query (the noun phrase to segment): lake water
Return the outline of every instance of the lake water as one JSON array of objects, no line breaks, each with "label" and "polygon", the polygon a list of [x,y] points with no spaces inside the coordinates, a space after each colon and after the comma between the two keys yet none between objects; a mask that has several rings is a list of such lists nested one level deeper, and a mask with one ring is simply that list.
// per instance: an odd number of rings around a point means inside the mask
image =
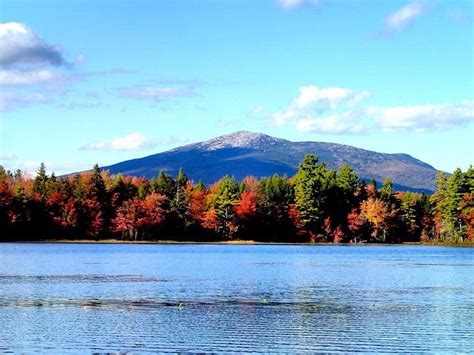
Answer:
[{"label": "lake water", "polygon": [[468,352],[474,350],[474,249],[418,246],[303,246],[263,245],[170,245],[0,244],[0,352],[117,352],[127,353],[165,351],[234,352],[302,352],[306,351],[345,352]]}]

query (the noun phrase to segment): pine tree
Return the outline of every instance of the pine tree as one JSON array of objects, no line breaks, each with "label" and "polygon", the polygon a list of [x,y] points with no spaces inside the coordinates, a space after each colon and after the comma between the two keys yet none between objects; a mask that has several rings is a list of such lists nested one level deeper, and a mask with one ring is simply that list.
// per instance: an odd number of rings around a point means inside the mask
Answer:
[{"label": "pine tree", "polygon": [[315,238],[318,232],[322,231],[323,225],[323,217],[326,201],[325,195],[323,193],[323,185],[327,185],[327,170],[324,164],[318,164],[318,158],[313,155],[306,155],[302,163],[300,164],[299,169],[295,176],[295,203],[298,213],[300,222],[303,229],[309,234],[311,239]]},{"label": "pine tree", "polygon": [[165,196],[170,200],[174,199],[176,195],[176,183],[172,177],[164,172],[160,170],[158,177],[150,181],[151,188],[153,192],[159,193]]},{"label": "pine tree", "polygon": [[176,180],[176,190],[175,194],[174,203],[172,204],[178,215],[182,220],[186,211],[187,202],[185,197],[184,190],[189,180],[180,167]]},{"label": "pine tree", "polygon": [[232,235],[236,232],[237,224],[235,220],[234,206],[239,202],[239,196],[240,192],[239,185],[234,179],[228,176],[226,176],[217,183],[217,190],[212,205],[219,219],[220,223],[219,233],[227,239],[231,239]]},{"label": "pine tree", "polygon": [[389,178],[385,178],[383,181],[382,186],[379,190],[380,195],[382,199],[386,202],[391,203],[394,198],[394,192],[392,180]]},{"label": "pine tree", "polygon": [[263,178],[258,182],[257,189],[257,206],[258,224],[259,236],[273,240],[278,240],[287,239],[292,224],[290,220],[289,213],[290,206],[293,202],[294,198],[293,190],[286,177],[281,177],[275,174],[271,177]]},{"label": "pine tree", "polygon": [[336,178],[337,186],[341,189],[349,192],[354,193],[358,187],[359,181],[358,176],[350,165],[344,162],[339,169]]},{"label": "pine tree", "polygon": [[95,198],[101,203],[105,203],[107,199],[107,192],[105,186],[104,180],[101,174],[101,170],[96,163],[93,167],[92,174],[90,180],[90,184],[88,194],[89,192],[89,198]]},{"label": "pine tree", "polygon": [[33,192],[39,195],[39,197],[43,200],[45,200],[47,196],[47,189],[48,177],[46,173],[45,163],[41,163],[36,176],[33,182]]},{"label": "pine tree", "polygon": [[448,234],[454,241],[463,239],[463,234],[465,229],[465,225],[461,217],[461,212],[460,203],[465,193],[468,192],[468,187],[464,175],[461,170],[462,169],[457,168],[448,180],[447,187],[447,194],[446,209],[443,217],[446,222],[449,229]]},{"label": "pine tree", "polygon": [[466,187],[469,193],[474,194],[474,169],[471,165],[464,174],[465,182]]}]

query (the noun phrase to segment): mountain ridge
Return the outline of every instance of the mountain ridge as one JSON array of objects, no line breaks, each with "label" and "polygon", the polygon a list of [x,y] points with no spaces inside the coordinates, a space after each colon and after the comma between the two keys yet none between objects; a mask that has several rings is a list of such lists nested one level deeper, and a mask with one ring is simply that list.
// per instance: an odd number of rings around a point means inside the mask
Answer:
[{"label": "mountain ridge", "polygon": [[296,142],[259,133],[247,131],[239,131],[215,137],[205,141],[192,143],[163,152],[121,162],[103,167],[104,170],[108,170],[113,174],[121,173],[125,175],[140,176],[150,178],[157,175],[160,170],[175,175],[181,167],[189,177],[195,180],[202,180],[206,183],[212,183],[225,175],[230,175],[240,180],[247,175],[261,177],[276,174],[291,176],[296,172],[299,163],[303,158],[305,154],[316,154],[321,162],[325,162],[330,168],[336,169],[343,163],[349,163],[361,178],[368,180],[374,178],[380,182],[386,177],[391,178],[398,189],[402,190],[432,192],[435,187],[435,181],[438,171],[430,165],[405,153],[382,153],[337,143],[307,141]]}]

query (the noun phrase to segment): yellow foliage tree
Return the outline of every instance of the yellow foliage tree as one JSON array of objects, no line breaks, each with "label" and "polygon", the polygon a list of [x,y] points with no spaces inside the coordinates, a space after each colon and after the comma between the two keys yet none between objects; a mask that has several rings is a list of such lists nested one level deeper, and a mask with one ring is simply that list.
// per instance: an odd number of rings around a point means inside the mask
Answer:
[{"label": "yellow foliage tree", "polygon": [[388,214],[388,207],[386,203],[380,199],[371,197],[361,203],[360,210],[361,210],[360,217],[364,220],[368,221],[372,227],[372,231],[371,235],[375,240],[379,240],[380,236],[380,232],[382,231],[382,241],[385,241],[385,230],[387,222]]}]

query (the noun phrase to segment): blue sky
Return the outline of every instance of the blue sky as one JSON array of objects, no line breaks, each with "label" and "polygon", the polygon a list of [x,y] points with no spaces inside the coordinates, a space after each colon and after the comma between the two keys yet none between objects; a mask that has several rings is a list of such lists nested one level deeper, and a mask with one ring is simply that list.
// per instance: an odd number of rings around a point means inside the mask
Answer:
[{"label": "blue sky", "polygon": [[447,1],[238,0],[164,1],[4,1],[0,6],[0,163],[7,168],[34,172],[41,161],[58,174],[85,169],[96,163],[103,165],[151,154],[238,130],[249,130],[297,141],[306,140],[336,142],[387,153],[408,153],[442,170],[451,171],[459,166],[464,169],[474,162],[473,1]]}]

